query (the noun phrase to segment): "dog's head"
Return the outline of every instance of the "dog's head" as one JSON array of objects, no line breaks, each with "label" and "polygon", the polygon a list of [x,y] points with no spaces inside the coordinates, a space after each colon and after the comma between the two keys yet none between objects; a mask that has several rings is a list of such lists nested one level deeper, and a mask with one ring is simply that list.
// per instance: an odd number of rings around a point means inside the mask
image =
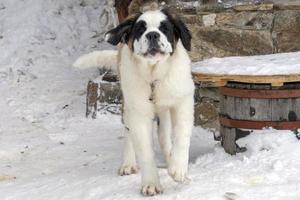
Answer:
[{"label": "dog's head", "polygon": [[167,10],[157,10],[153,11],[146,11],[145,13],[141,13],[129,18],[115,28],[107,32],[105,37],[106,41],[114,45],[121,43],[126,43],[130,48],[134,54],[141,57],[154,62],[160,61],[169,56],[172,55],[175,50],[178,41],[181,40],[183,45],[186,50],[190,51],[191,47],[191,35],[185,24],[181,20],[180,18],[172,16]]}]

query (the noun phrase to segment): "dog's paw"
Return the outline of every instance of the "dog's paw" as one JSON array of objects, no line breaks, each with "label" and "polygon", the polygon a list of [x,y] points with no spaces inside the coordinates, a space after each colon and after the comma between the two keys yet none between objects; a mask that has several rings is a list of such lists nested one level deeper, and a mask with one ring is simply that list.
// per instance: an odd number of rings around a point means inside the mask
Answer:
[{"label": "dog's paw", "polygon": [[163,192],[163,190],[161,186],[159,185],[161,184],[154,185],[151,184],[147,185],[143,185],[141,190],[141,194],[145,196],[153,196],[158,194],[162,194]]},{"label": "dog's paw", "polygon": [[177,160],[172,160],[172,157],[171,160],[169,164],[168,171],[169,175],[172,177],[174,181],[179,182],[184,182],[186,179],[188,168],[188,163],[184,162],[176,161]]},{"label": "dog's paw", "polygon": [[121,177],[122,176],[134,174],[138,173],[138,167],[135,165],[124,165],[120,167],[118,173]]}]

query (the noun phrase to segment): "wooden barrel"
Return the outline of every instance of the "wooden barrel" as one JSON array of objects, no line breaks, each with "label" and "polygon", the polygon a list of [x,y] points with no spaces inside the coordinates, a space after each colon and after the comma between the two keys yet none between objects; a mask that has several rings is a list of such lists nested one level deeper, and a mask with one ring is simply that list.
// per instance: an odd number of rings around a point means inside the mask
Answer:
[{"label": "wooden barrel", "polygon": [[[281,130],[297,130],[300,126],[300,82],[293,82],[285,83],[280,87],[275,87],[270,84],[240,83],[241,82],[227,82],[227,85],[219,88],[220,96],[220,122],[221,128],[222,144],[226,152],[230,154],[235,154],[238,152],[243,151],[246,149],[238,147],[235,141],[239,138],[249,134],[253,129],[262,129],[266,127],[270,127]],[[250,131],[245,131],[246,129]]]}]

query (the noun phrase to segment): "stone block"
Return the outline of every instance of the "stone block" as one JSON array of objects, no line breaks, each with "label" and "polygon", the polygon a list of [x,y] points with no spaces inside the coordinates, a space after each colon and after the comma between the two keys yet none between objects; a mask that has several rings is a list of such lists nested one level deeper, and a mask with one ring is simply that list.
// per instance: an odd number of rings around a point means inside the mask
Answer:
[{"label": "stone block", "polygon": [[276,52],[283,52],[300,51],[300,10],[284,10],[282,11],[277,11],[275,14],[274,26],[273,31],[273,37],[276,42]]},{"label": "stone block", "polygon": [[231,12],[226,12],[224,13],[219,13],[217,16],[216,20],[216,24],[221,27],[226,27],[239,29],[246,30],[267,30],[271,31],[273,24],[274,14],[269,12],[241,12],[237,13]]},{"label": "stone block", "polygon": [[193,35],[193,45],[191,56],[194,61],[198,59],[200,60],[205,58],[216,57],[247,55],[269,54],[273,53],[273,42],[270,31],[250,30],[245,30],[233,28],[229,28],[213,26],[211,27],[192,27],[190,28]]},{"label": "stone block", "polygon": [[273,10],[274,5],[272,4],[274,3],[268,3],[264,4],[253,4],[237,5],[232,8],[237,11],[269,11]]}]

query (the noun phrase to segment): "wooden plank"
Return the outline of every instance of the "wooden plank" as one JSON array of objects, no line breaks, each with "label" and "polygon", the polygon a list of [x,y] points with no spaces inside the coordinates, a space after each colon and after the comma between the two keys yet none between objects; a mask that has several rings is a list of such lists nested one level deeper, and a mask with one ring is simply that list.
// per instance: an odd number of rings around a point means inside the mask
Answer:
[{"label": "wooden plank", "polygon": [[235,103],[234,101],[235,107],[235,114],[234,119],[249,120],[251,118],[250,115],[250,99],[248,98],[235,98]]},{"label": "wooden plank", "polygon": [[296,110],[297,106],[296,103],[296,99],[300,99],[298,98],[291,98],[290,101],[289,111],[288,118],[289,121],[297,121],[300,115],[299,114],[298,112],[297,114],[297,108]]},{"label": "wooden plank", "polygon": [[229,117],[230,118],[235,118],[236,112],[235,103],[234,105],[235,97],[233,97],[227,96],[226,99],[224,107],[225,105],[225,115]]},{"label": "wooden plank", "polygon": [[271,103],[269,99],[250,99],[250,104],[251,114],[249,120],[263,121],[267,121],[271,119],[272,114]]},{"label": "wooden plank", "polygon": [[196,73],[194,72],[192,73],[194,81],[198,83],[203,82],[210,82],[219,84],[221,82],[229,82],[229,81],[245,83],[259,83],[257,84],[265,83],[269,83],[273,85],[278,87],[283,85],[283,83],[296,82],[300,82],[300,74],[280,75],[262,75],[258,76],[248,75],[226,75],[208,74]]},{"label": "wooden plank", "polygon": [[215,82],[215,86],[217,87],[221,87],[226,86],[227,82],[227,80],[219,80]]},{"label": "wooden plank", "polygon": [[271,100],[272,104],[271,108],[272,112],[272,115],[271,120],[274,121],[288,121],[288,112],[289,108],[288,107],[288,103],[289,99],[273,99]]},{"label": "wooden plank", "polygon": [[274,87],[280,87],[284,85],[284,82],[271,82],[271,85]]},{"label": "wooden plank", "polygon": [[296,113],[298,121],[299,119],[300,121],[300,98],[296,98],[295,100],[294,98],[294,105],[295,105],[294,109]]},{"label": "wooden plank", "polygon": [[295,121],[299,119],[300,115],[300,107],[299,109],[300,98],[292,98],[290,99],[273,99],[272,102],[272,120],[275,121]]},{"label": "wooden plank", "polygon": [[227,106],[225,96],[221,95],[220,96],[220,109],[219,114],[221,115],[225,115],[226,113],[226,104]]}]

